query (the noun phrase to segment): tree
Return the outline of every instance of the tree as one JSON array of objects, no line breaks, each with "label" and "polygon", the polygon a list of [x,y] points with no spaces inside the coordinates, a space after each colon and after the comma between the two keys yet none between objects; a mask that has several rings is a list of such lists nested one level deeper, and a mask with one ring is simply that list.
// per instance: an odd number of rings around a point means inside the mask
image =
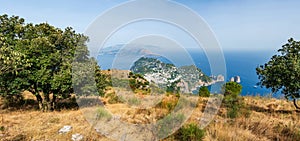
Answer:
[{"label": "tree", "polygon": [[26,76],[22,73],[20,73],[20,71],[24,71],[26,67],[30,67],[31,65],[27,59],[26,60],[26,55],[24,54],[19,50],[14,47],[21,43],[20,42],[19,37],[20,39],[23,35],[24,31],[24,19],[20,18],[17,16],[8,17],[8,15],[4,14],[6,15],[0,15],[0,95],[8,97],[12,95],[16,95],[20,94],[20,91],[26,83],[27,82],[23,80]]},{"label": "tree", "polygon": [[[50,25],[46,23],[36,24],[37,25],[30,24],[26,25],[22,38],[20,38],[20,44],[14,47],[19,50],[26,55],[26,59],[28,59],[32,66],[26,68],[26,70],[21,72],[27,76],[26,80],[28,84],[24,89],[29,91],[36,96],[39,103],[40,108],[44,110],[54,109],[55,107],[56,97],[59,96],[64,98],[68,97],[72,90],[71,64],[76,48],[81,41],[84,36],[80,34],[76,34],[72,28],[67,28],[63,31]],[[52,99],[50,102],[50,94],[53,94]]]},{"label": "tree", "polygon": [[225,86],[224,84],[222,90],[224,91],[224,95],[225,97],[229,96],[233,98],[237,98],[238,96],[242,91],[242,86],[239,84],[235,82],[227,82],[226,84],[225,82]]},{"label": "tree", "polygon": [[[89,65],[83,64],[83,67],[88,67],[93,68],[97,65],[94,59],[89,57],[89,52],[86,45],[88,38],[82,34],[76,33],[73,29],[69,27],[64,30],[52,26],[47,23],[35,24],[24,24],[24,20],[16,16],[8,17],[6,14],[0,17],[0,63],[1,67],[0,74],[0,91],[2,94],[11,95],[19,94],[26,89],[36,96],[40,108],[44,110],[54,109],[57,96],[58,97],[67,98],[73,91],[72,79],[73,65],[73,60],[80,61],[86,63],[92,62],[93,67]],[[106,86],[102,86],[104,84],[101,74],[96,74],[89,76],[99,78],[97,87],[102,90]],[[78,79],[77,83],[84,84],[84,80]],[[84,73],[80,76],[84,77],[91,74]],[[87,87],[80,87],[84,93]],[[100,66],[95,70],[100,71]],[[50,95],[54,95],[52,99],[50,99]]]},{"label": "tree", "polygon": [[227,109],[227,116],[231,118],[233,118],[237,117],[242,110],[244,104],[243,103],[243,102],[239,96],[242,90],[242,85],[238,84],[240,83],[232,82],[228,82],[223,85],[222,89],[224,92],[224,104]]},{"label": "tree", "polygon": [[209,97],[210,96],[210,92],[206,86],[203,86],[199,88],[199,96],[204,97]]},{"label": "tree", "polygon": [[[282,48],[278,50],[279,54],[272,56],[270,60],[266,63],[256,68],[257,75],[260,80],[259,84],[266,87],[267,88],[271,88],[273,93],[274,92],[282,92],[288,100],[289,99],[291,98],[295,100],[300,97],[300,80],[299,82],[300,74],[300,42],[296,41],[292,38],[291,37],[286,44],[282,46]],[[294,101],[295,106],[299,109],[300,108],[296,103],[296,101]]]}]

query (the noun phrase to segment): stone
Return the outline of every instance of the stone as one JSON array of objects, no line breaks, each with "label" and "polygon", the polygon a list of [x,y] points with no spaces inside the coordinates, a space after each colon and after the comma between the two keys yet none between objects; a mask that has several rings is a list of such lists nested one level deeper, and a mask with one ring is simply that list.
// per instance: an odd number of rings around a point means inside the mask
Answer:
[{"label": "stone", "polygon": [[71,126],[65,125],[67,126],[63,126],[63,128],[62,128],[58,131],[60,135],[61,134],[66,133],[70,131],[72,128],[72,126]]},{"label": "stone", "polygon": [[83,140],[84,137],[82,137],[84,136],[78,133],[75,134],[73,134],[71,139],[74,141],[79,141]]},{"label": "stone", "polygon": [[241,79],[240,76],[233,76],[235,77],[231,77],[230,81],[232,82],[241,83]]}]

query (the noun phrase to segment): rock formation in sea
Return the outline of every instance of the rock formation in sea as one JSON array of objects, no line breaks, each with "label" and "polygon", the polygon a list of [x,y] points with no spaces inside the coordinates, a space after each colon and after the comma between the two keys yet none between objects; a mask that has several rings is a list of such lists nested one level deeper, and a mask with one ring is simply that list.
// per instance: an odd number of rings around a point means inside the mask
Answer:
[{"label": "rock formation in sea", "polygon": [[232,82],[241,83],[241,79],[240,76],[233,76],[235,77],[231,77],[230,81]]}]

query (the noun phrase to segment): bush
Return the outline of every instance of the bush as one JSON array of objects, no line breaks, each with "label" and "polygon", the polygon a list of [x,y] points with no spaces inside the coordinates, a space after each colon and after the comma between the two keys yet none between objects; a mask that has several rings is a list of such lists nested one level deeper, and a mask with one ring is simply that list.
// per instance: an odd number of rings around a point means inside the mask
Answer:
[{"label": "bush", "polygon": [[122,98],[118,96],[114,93],[110,93],[106,95],[106,98],[110,98],[108,100],[109,105],[110,104],[123,103],[124,102]]},{"label": "bush", "polygon": [[227,117],[232,118],[236,118],[238,115],[238,110],[241,108],[236,104],[234,105],[233,105],[228,109],[227,113]]},{"label": "bush", "polygon": [[245,114],[246,117],[249,117],[249,113],[246,109],[246,107],[244,103],[242,98],[240,97],[239,96],[242,90],[242,86],[239,84],[235,82],[227,82],[223,87],[224,96],[225,96],[224,100],[224,104],[227,109],[227,117],[231,118],[235,118],[242,114]]},{"label": "bush", "polygon": [[4,131],[5,129],[5,127],[4,126],[0,126],[0,131]]},{"label": "bush", "polygon": [[141,103],[141,102],[138,98],[134,97],[133,98],[129,98],[128,100],[128,104],[131,105],[140,105]]},{"label": "bush", "polygon": [[9,95],[11,94],[7,95],[4,97],[3,106],[0,107],[3,108],[10,108],[17,109],[22,108],[23,105],[24,107],[25,102],[24,97],[20,94]]},{"label": "bush", "polygon": [[178,131],[176,135],[175,135],[178,140],[187,141],[198,141],[203,140],[203,139],[205,135],[205,130],[200,129],[197,124],[192,123],[190,124],[189,124],[180,128]]},{"label": "bush", "polygon": [[223,86],[222,90],[223,88],[224,95],[225,97],[228,96],[235,98],[237,98],[237,97],[242,91],[242,85],[239,84],[235,82],[228,82]]},{"label": "bush", "polygon": [[103,119],[104,119],[108,120],[112,118],[112,115],[103,107],[99,107],[97,110],[97,118],[98,120]]},{"label": "bush", "polygon": [[206,86],[202,86],[201,88],[200,86],[199,92],[199,96],[204,97],[209,97],[210,96],[210,92]]},{"label": "bush", "polygon": [[233,97],[229,98],[227,97],[223,100],[225,101],[224,104],[227,109],[227,117],[230,118],[235,118],[240,116],[244,116],[246,118],[250,117],[251,113],[251,111],[249,107],[248,108],[244,102],[242,97],[232,98]]},{"label": "bush", "polygon": [[170,114],[169,114],[161,120],[159,120],[157,124],[158,130],[158,136],[159,138],[163,138],[167,136],[172,133],[172,131],[181,125],[182,123],[186,118],[183,114],[176,114],[172,113]]},{"label": "bush", "polygon": [[175,108],[179,99],[179,98],[171,94],[167,93],[167,95],[166,93],[167,97],[163,98],[159,104],[157,106],[161,108],[166,109],[170,112],[171,111]]}]

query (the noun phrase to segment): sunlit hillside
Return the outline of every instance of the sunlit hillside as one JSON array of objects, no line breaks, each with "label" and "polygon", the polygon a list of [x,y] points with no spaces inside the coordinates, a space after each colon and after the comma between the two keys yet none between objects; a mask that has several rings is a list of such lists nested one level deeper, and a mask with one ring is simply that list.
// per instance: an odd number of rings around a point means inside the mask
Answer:
[{"label": "sunlit hillside", "polygon": [[[223,106],[220,107],[218,114],[208,126],[204,128],[205,132],[205,135],[203,139],[208,141],[213,140],[229,141],[232,140],[247,140],[251,141],[264,140],[277,140],[294,141],[300,139],[300,113],[296,111],[292,103],[282,99],[278,99],[257,97],[242,97],[245,104],[243,114],[235,118],[229,118],[227,114],[228,109]],[[0,136],[2,141],[11,140],[71,140],[72,134],[78,133],[84,136],[84,140],[110,140],[96,131],[86,120],[81,111],[76,108],[70,109],[62,109],[61,111],[47,112],[41,112],[33,109],[27,110],[21,110],[9,109],[1,110],[0,124],[1,128]],[[111,104],[108,101],[105,105],[107,109],[115,115],[120,115],[121,119],[129,123],[133,123],[138,124],[155,122],[167,114],[169,110],[167,104],[168,103],[176,103],[176,95],[167,95],[162,99],[162,104],[153,108],[141,110],[133,108],[126,103],[118,102]],[[198,123],[207,102],[207,98],[199,98],[199,100],[196,108],[186,124],[193,123]],[[58,132],[65,125],[73,126],[70,132],[63,134],[59,134]],[[175,134],[163,140],[177,140]],[[28,93],[23,94],[27,100],[34,98]],[[107,97],[101,101],[107,101],[112,97]],[[3,98],[0,105],[3,105]],[[31,105],[28,103],[27,107]]]}]

